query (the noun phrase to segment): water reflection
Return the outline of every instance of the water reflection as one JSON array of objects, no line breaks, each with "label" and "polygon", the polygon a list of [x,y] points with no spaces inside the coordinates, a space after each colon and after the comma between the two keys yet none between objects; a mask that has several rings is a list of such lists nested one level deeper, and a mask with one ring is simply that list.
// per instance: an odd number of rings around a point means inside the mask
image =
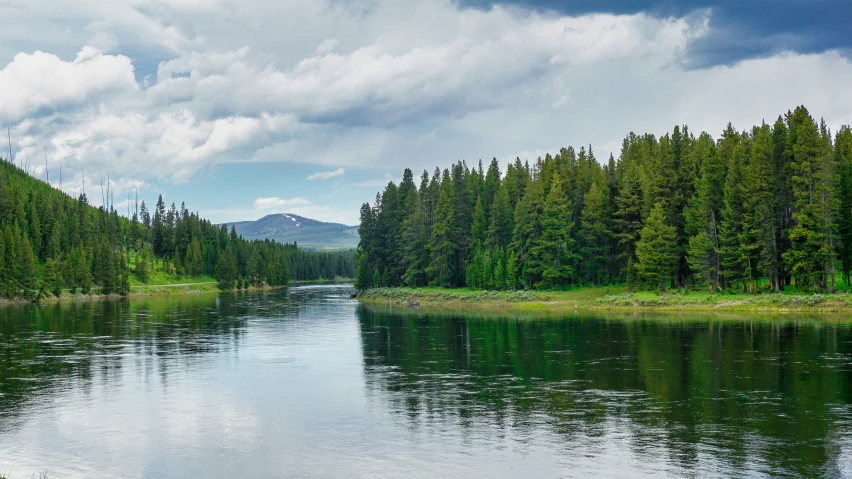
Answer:
[{"label": "water reflection", "polygon": [[310,286],[281,291],[171,297],[0,308],[0,471],[16,479],[47,470],[52,477],[490,477],[557,477],[852,476],[852,413],[852,336],[849,322],[820,319],[756,319],[679,316],[656,318],[606,316],[515,320],[505,318],[401,313],[360,306],[349,299],[347,286]]},{"label": "water reflection", "polygon": [[134,358],[143,376],[158,376],[163,383],[167,382],[169,369],[181,363],[186,366],[207,354],[237,347],[245,319],[246,304],[233,301],[217,301],[216,296],[200,295],[181,298],[155,298],[138,301],[97,301],[0,308],[0,415],[5,419],[15,415],[28,401],[49,395],[51,391],[77,387],[84,390],[90,388],[93,382],[108,383],[119,379],[127,358]]},{"label": "water reflection", "polygon": [[48,395],[51,390],[62,390],[77,387],[84,389],[91,387],[92,382],[120,381],[122,369],[128,361],[134,361],[134,370],[143,376],[143,381],[155,375],[166,386],[171,369],[200,367],[198,363],[240,347],[240,340],[250,321],[260,322],[277,317],[299,317],[309,307],[315,309],[319,306],[306,298],[312,292],[303,290],[293,295],[292,302],[286,292],[261,292],[208,295],[166,296],[129,300],[70,302],[0,307],[0,417],[8,418],[30,399]]},{"label": "water reflection", "polygon": [[852,435],[852,330],[848,323],[789,319],[728,319],[691,317],[679,319],[596,317],[580,315],[565,319],[527,320],[461,318],[457,316],[401,313],[365,306],[358,309],[364,353],[367,388],[377,401],[382,399],[412,430],[465,428],[473,439],[486,441],[511,435],[519,441],[534,441],[545,431],[555,434],[566,455],[606,458],[613,455],[613,447],[626,446],[640,469],[686,475],[839,476],[849,472],[849,440]]}]

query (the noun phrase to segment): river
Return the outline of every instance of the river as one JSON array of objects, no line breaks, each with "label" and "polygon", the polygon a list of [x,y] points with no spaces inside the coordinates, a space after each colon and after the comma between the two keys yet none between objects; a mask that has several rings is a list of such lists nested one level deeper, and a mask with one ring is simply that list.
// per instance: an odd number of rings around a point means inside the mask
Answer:
[{"label": "river", "polygon": [[0,473],[10,479],[38,477],[62,478],[439,477],[852,477],[852,321],[802,317],[683,315],[588,315],[581,312],[542,319],[390,311],[349,300],[350,285],[298,286],[284,290],[0,307]]}]

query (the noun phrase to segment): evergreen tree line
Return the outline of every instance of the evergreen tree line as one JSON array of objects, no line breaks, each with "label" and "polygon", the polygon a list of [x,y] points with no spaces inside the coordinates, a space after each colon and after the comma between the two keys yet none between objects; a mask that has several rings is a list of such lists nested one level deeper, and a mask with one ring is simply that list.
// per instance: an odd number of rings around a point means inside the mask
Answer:
[{"label": "evergreen tree line", "polygon": [[845,125],[833,136],[823,121],[818,124],[803,105],[769,123],[738,132],[730,123],[717,141],[705,132],[696,137],[684,125],[663,136],[628,134],[617,157],[600,164],[591,148],[564,148],[531,164],[517,159],[502,172],[495,158],[486,169],[459,162],[444,170],[424,171],[417,186],[411,170],[406,169],[399,185],[390,182],[373,204],[362,204],[356,287],[363,288],[407,285],[507,289],[559,289],[580,285],[627,284],[634,288],[705,287],[710,290],[781,291],[791,285],[802,290],[835,292],[839,273],[848,287],[852,270],[852,131]]},{"label": "evergreen tree line", "polygon": [[164,258],[178,274],[214,276],[223,288],[229,289],[243,285],[285,285],[290,279],[303,280],[332,279],[336,277],[353,277],[357,258],[353,251],[334,251],[330,252],[301,250],[297,244],[282,244],[269,239],[248,241],[237,235],[233,224],[229,230],[227,225],[216,225],[188,211],[183,203],[178,210],[173,203],[168,209],[160,195],[152,214],[143,201],[138,214],[134,212],[131,216],[133,246],[142,251],[149,245],[154,256]]},{"label": "evergreen tree line", "polygon": [[314,252],[299,250],[296,244],[282,244],[269,240],[247,241],[237,235],[234,229],[216,225],[181,206],[166,208],[161,195],[152,213],[144,203],[130,218],[121,217],[113,207],[91,207],[85,194],[73,198],[28,174],[9,162],[0,162],[0,297],[33,297],[49,293],[57,295],[64,289],[88,293],[96,287],[103,294],[129,292],[131,273],[144,284],[157,267],[167,273],[193,277],[212,276],[226,289],[251,285],[285,285],[292,276],[302,279],[353,277],[356,260],[354,252]]}]

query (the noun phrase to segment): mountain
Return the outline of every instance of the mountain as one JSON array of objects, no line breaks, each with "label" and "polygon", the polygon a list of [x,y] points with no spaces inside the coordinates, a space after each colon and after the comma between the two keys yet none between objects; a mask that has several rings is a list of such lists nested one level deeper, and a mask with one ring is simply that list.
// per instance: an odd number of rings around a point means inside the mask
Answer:
[{"label": "mountain", "polygon": [[268,215],[255,221],[248,221],[227,223],[234,226],[238,234],[249,240],[256,239],[272,239],[284,243],[298,243],[299,246],[314,249],[347,249],[356,247],[359,240],[358,227],[335,223],[327,223],[288,213],[281,213]]}]

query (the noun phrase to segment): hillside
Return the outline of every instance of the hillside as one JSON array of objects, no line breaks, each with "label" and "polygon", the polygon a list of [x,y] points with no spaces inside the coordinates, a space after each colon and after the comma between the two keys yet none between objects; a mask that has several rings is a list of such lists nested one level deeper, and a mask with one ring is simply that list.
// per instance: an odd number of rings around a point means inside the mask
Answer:
[{"label": "hillside", "polygon": [[357,226],[349,226],[337,223],[328,223],[303,217],[298,215],[285,213],[267,215],[255,221],[247,221],[232,223],[238,234],[248,240],[259,239],[272,239],[282,243],[296,243],[301,247],[312,249],[348,249],[357,247],[359,239]]},{"label": "hillside", "polygon": [[166,207],[161,195],[153,209],[149,210],[143,201],[131,218],[121,217],[112,205],[96,208],[90,205],[85,194],[74,198],[40,180],[29,175],[14,164],[0,160],[0,297],[36,299],[74,293],[127,294],[134,287],[156,284],[211,283],[215,279],[220,289],[286,285],[289,280],[312,280],[353,277],[355,256],[353,251],[323,252],[301,250],[293,245],[269,241],[250,241],[187,210],[184,205]]}]

